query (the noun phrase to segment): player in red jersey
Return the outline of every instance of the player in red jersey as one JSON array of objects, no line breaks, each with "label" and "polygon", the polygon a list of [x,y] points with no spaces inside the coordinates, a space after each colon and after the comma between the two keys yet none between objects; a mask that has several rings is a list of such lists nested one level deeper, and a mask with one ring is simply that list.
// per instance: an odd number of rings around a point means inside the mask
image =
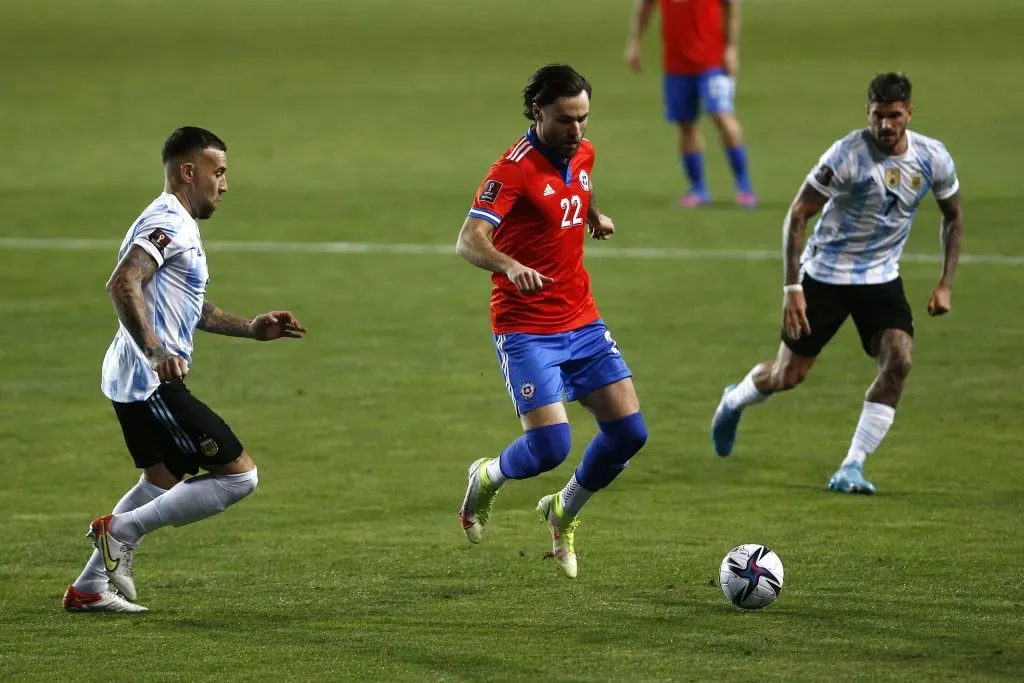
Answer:
[{"label": "player in red jersey", "polygon": [[[680,200],[680,205],[691,208],[709,203],[711,198],[704,179],[703,154],[704,143],[698,127],[701,101],[717,126],[734,176],[738,205],[752,209],[757,202],[747,170],[747,154],[742,141],[741,127],[734,113],[735,78],[739,68],[738,43],[740,27],[739,0],[659,0],[662,13],[663,84],[666,118],[679,127],[679,148],[683,165],[691,187]],[[626,52],[626,61],[633,71],[641,71],[641,42],[657,0],[637,0]]]},{"label": "player in red jersey", "polygon": [[588,81],[568,65],[556,64],[541,68],[531,76],[524,90],[524,114],[532,123],[528,131],[494,163],[481,186],[459,234],[457,253],[475,266],[492,272],[491,320],[500,369],[525,433],[502,451],[498,458],[482,458],[470,465],[468,489],[460,512],[460,522],[471,543],[480,543],[498,490],[509,479],[527,479],[559,466],[570,453],[571,434],[563,399],[580,401],[594,416],[600,428],[568,483],[560,492],[542,497],[536,510],[552,531],[554,563],[571,579],[578,574],[573,540],[579,511],[593,493],[609,485],[648,439],[630,371],[596,308],[583,262],[585,235],[604,241],[615,233],[613,221],[597,209],[591,175],[594,158],[593,146],[583,135],[587,127],[592,89]]}]

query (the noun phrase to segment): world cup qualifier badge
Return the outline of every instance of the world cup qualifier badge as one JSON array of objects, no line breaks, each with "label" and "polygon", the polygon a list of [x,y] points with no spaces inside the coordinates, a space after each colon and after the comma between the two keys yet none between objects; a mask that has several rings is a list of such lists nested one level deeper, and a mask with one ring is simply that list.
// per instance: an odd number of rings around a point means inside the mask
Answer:
[{"label": "world cup qualifier badge", "polygon": [[524,399],[529,400],[535,395],[535,386],[532,382],[528,381],[524,381],[520,387],[520,391],[521,395]]},{"label": "world cup qualifier badge", "polygon": [[815,179],[823,186],[829,186],[834,177],[834,171],[829,166],[822,164],[817,170],[815,174]]},{"label": "world cup qualifier badge", "polygon": [[199,446],[202,453],[205,457],[215,457],[219,451],[219,445],[213,438],[208,435],[202,435],[199,439]]}]

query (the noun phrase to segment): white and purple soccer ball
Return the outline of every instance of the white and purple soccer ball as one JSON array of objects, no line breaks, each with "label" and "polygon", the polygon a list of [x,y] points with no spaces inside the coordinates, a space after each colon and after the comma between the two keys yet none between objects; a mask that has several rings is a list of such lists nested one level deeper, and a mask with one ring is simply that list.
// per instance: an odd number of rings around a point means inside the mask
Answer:
[{"label": "white and purple soccer ball", "polygon": [[725,596],[737,606],[746,609],[759,609],[765,607],[777,598],[782,589],[784,574],[783,565],[777,554],[761,544],[745,544],[732,549],[722,561],[720,571],[720,585]]}]

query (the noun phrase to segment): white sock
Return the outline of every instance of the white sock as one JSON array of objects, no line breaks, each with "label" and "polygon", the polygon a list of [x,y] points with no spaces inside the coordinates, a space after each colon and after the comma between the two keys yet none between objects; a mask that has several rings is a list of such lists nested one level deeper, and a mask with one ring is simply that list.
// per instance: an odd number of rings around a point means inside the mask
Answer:
[{"label": "white sock", "polygon": [[257,468],[244,473],[225,475],[215,475],[209,474],[190,478],[178,484],[158,498],[134,510],[113,516],[109,532],[117,539],[129,545],[135,545],[142,536],[155,530],[169,525],[182,526],[210,517],[224,511],[227,507],[239,501],[255,490],[258,482]]},{"label": "white sock", "polygon": [[488,478],[493,486],[496,488],[504,484],[507,478],[500,469],[500,457],[490,460],[486,465],[486,471]]},{"label": "white sock", "polygon": [[869,402],[865,402],[847,455],[841,466],[853,464],[863,466],[867,456],[876,450],[894,421],[895,409],[884,404]]},{"label": "white sock", "polygon": [[727,393],[724,400],[727,408],[731,410],[739,410],[751,405],[764,402],[770,397],[770,394],[762,394],[757,388],[754,383],[753,377],[755,372],[759,366],[755,366],[744,378],[737,386]]},{"label": "white sock", "polygon": [[[108,578],[105,571],[102,555],[99,551],[94,549],[91,557],[80,575],[73,584],[75,589],[83,593],[96,594],[104,592],[108,586]],[[137,484],[124,495],[113,509],[115,514],[128,512],[148,503],[165,493],[166,491],[147,481],[143,474]]]},{"label": "white sock", "polygon": [[559,494],[562,508],[565,514],[566,518],[571,519],[576,517],[586,503],[594,493],[582,487],[577,480],[575,471],[569,481]]}]

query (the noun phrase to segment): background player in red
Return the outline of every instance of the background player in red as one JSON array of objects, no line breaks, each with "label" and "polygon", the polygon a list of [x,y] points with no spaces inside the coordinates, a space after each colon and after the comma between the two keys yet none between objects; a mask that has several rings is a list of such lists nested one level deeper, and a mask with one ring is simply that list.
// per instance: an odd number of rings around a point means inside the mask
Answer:
[{"label": "background player in red", "polygon": [[594,416],[601,430],[588,446],[578,467],[562,491],[541,498],[536,510],[551,530],[555,563],[570,579],[577,575],[574,535],[579,511],[593,493],[609,485],[647,441],[647,432],[628,368],[595,305],[583,261],[585,230],[595,239],[609,239],[614,233],[614,223],[597,209],[591,177],[594,148],[583,135],[587,127],[592,86],[567,64],[544,66],[531,76],[524,90],[524,115],[533,122],[528,131],[493,164],[460,231],[456,252],[475,266],[492,272],[491,321],[499,364],[525,433],[503,450],[498,458],[482,458],[471,464],[466,495],[460,513],[461,524],[471,543],[480,543],[497,492],[507,479],[527,479],[559,466],[570,453],[571,434],[563,399],[580,401]]},{"label": "background player in red", "polygon": [[[698,126],[701,102],[718,128],[735,180],[738,205],[752,209],[757,202],[747,170],[747,153],[742,142],[741,127],[734,113],[735,78],[739,68],[738,45],[740,26],[739,0],[660,0],[662,14],[663,84],[666,118],[679,127],[679,149],[691,189],[680,199],[680,205],[690,208],[709,203],[711,198],[704,177],[703,151],[704,145]],[[626,61],[633,71],[641,71],[641,42],[657,0],[637,0],[626,51]]]}]

